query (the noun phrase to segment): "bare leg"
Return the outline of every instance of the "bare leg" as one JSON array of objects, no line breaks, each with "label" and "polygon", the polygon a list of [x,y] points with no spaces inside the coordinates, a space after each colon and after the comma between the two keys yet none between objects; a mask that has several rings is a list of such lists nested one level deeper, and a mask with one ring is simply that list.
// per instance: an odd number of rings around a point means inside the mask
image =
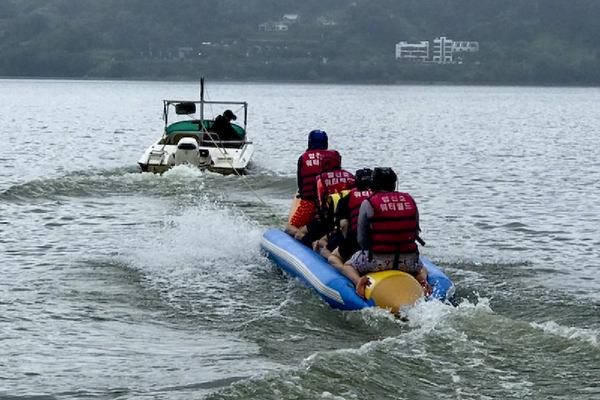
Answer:
[{"label": "bare leg", "polygon": [[354,266],[352,265],[350,261],[346,261],[348,262],[344,263],[341,270],[342,274],[352,281],[356,288],[356,292],[360,297],[365,298],[365,287],[369,281],[368,276],[361,276]]},{"label": "bare leg", "polygon": [[327,235],[324,235],[315,245],[315,251],[319,254],[326,259],[328,259],[328,258],[331,253],[326,247],[328,243]]},{"label": "bare leg", "polygon": [[295,239],[301,241],[304,236],[307,232],[308,231],[306,226],[301,227],[296,229],[298,230],[296,232],[294,235]]},{"label": "bare leg", "polygon": [[365,299],[365,290],[368,285],[370,285],[370,280],[368,276],[369,275],[365,275],[361,277],[359,281],[356,285],[356,292],[361,298]]},{"label": "bare leg", "polygon": [[321,249],[322,248],[326,246],[328,242],[326,236],[324,236],[319,239],[314,241],[312,247],[315,252],[319,253]]},{"label": "bare leg", "polygon": [[352,282],[355,286],[359,281],[361,277],[357,270],[352,266],[349,261],[345,263],[344,263],[342,268],[341,270],[342,274],[352,281]]},{"label": "bare leg", "polygon": [[285,232],[292,236],[296,236],[295,235],[299,230],[300,229],[294,226],[288,224],[285,229]]},{"label": "bare leg", "polygon": [[322,256],[326,259],[328,259],[330,257],[331,253],[331,251],[325,247],[322,247],[320,251],[321,256]]},{"label": "bare leg", "polygon": [[339,248],[336,248],[331,254],[328,258],[328,261],[332,266],[341,271],[342,270],[344,265],[344,261],[341,257],[339,253]]},{"label": "bare leg", "polygon": [[430,296],[432,292],[432,290],[427,281],[427,270],[426,268],[423,264],[421,268],[418,272],[415,277],[418,282],[420,283],[424,290],[426,296]]}]

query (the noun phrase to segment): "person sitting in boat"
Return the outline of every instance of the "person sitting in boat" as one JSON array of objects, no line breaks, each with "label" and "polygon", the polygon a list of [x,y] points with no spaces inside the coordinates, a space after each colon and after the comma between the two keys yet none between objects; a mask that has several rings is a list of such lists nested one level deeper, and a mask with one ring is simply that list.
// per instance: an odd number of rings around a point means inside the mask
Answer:
[{"label": "person sitting in boat", "polygon": [[431,294],[431,289],[427,282],[427,271],[425,266],[420,262],[417,242],[424,243],[419,237],[419,219],[418,210],[415,200],[407,193],[396,192],[396,186],[397,176],[391,168],[375,168],[373,174],[373,193],[367,200],[362,202],[358,215],[357,240],[361,248],[343,266],[341,272],[356,285],[356,293],[364,299],[365,291],[365,286],[368,281],[366,273],[383,270],[396,269],[412,274],[423,287],[427,296]]},{"label": "person sitting in boat", "polygon": [[335,219],[336,212],[340,199],[347,195],[351,189],[355,187],[355,178],[353,174],[341,168],[333,171],[324,172],[319,175],[317,179],[317,209],[312,220],[295,235],[295,238],[301,241],[301,242],[326,258],[330,256],[330,250],[326,247],[330,240],[335,242],[337,236],[341,235],[341,231],[336,228]]},{"label": "person sitting in boat", "polygon": [[218,134],[221,141],[238,141],[241,139],[239,135],[232,125],[231,126],[231,121],[237,119],[237,117],[231,110],[227,109],[223,114],[216,117],[211,130]]},{"label": "person sitting in boat", "polygon": [[330,171],[341,168],[341,155],[336,150],[328,150],[328,137],[326,131],[314,130],[309,133],[307,150],[299,157],[298,161],[297,172],[298,192],[297,197],[300,201],[299,205],[293,215],[291,215],[289,222],[285,229],[287,233],[293,236],[313,219],[316,209],[317,194],[316,179],[322,172]]},{"label": "person sitting in boat", "polygon": [[358,216],[360,207],[363,201],[369,198],[373,193],[371,189],[373,180],[373,170],[369,168],[364,168],[356,171],[355,178],[355,183],[356,187],[350,190],[347,196],[340,200],[335,219],[338,227],[342,234],[336,236],[335,240],[330,241],[327,245],[330,254],[327,261],[338,270],[342,270],[344,263],[356,252],[360,249],[357,239]]}]

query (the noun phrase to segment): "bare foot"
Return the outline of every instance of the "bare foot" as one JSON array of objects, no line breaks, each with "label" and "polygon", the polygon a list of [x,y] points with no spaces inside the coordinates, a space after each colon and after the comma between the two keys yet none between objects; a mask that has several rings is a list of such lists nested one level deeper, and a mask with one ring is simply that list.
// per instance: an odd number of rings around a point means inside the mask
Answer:
[{"label": "bare foot", "polygon": [[319,241],[315,241],[312,243],[312,247],[313,251],[317,252],[318,255],[320,251]]},{"label": "bare foot", "polygon": [[432,290],[430,286],[427,282],[421,282],[425,296],[427,297],[431,296],[432,292]]},{"label": "bare foot", "polygon": [[371,285],[371,283],[370,278],[366,275],[361,277],[359,281],[356,285],[356,292],[361,298],[365,299],[365,288]]}]

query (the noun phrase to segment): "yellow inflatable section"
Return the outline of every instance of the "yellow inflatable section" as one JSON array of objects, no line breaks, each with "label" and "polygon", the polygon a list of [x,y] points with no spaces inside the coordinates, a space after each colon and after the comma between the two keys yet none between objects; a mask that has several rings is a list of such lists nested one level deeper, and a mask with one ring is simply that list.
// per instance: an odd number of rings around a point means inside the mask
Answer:
[{"label": "yellow inflatable section", "polygon": [[365,297],[368,299],[373,299],[376,305],[381,308],[390,309],[396,316],[402,306],[413,305],[424,296],[422,287],[413,276],[407,273],[396,270],[387,270],[367,274],[369,281],[365,288]]}]

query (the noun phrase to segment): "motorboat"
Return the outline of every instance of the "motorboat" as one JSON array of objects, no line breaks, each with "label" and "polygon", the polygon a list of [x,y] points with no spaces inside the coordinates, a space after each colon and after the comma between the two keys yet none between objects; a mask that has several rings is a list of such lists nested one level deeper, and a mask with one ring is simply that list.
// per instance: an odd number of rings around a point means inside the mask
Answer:
[{"label": "motorboat", "polygon": [[[142,171],[161,174],[175,166],[182,165],[190,165],[200,169],[225,174],[243,174],[246,170],[255,150],[254,144],[248,140],[246,133],[248,110],[248,102],[240,101],[208,101],[204,99],[204,81],[202,77],[201,81],[200,100],[163,100],[163,111],[164,129],[160,138],[146,150],[138,161]],[[239,114],[243,114],[242,124],[230,123],[234,133],[225,136],[216,123],[217,117],[206,117],[206,109],[226,110],[233,109]],[[175,118],[172,117],[174,111]]]}]

